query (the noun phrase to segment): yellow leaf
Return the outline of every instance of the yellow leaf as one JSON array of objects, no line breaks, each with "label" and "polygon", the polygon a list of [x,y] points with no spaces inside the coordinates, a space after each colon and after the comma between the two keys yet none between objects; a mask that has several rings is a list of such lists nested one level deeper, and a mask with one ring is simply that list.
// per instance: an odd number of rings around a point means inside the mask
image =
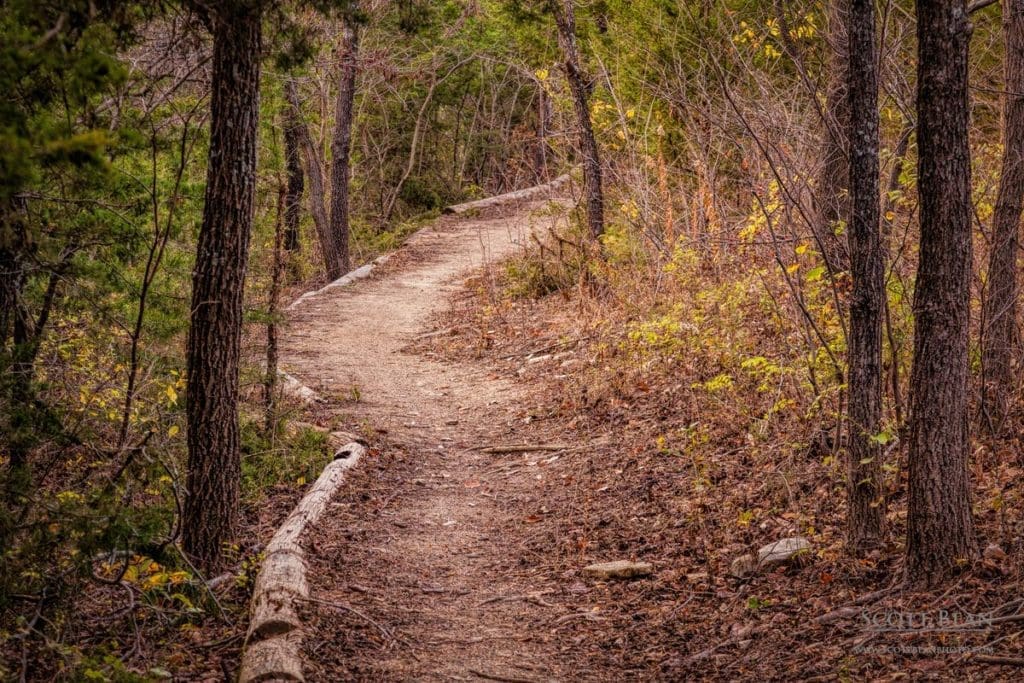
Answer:
[{"label": "yellow leaf", "polygon": [[806,243],[798,245],[795,249],[796,255],[803,255],[808,249],[808,245]]},{"label": "yellow leaf", "polygon": [[176,403],[178,398],[177,392],[173,385],[168,385],[166,389],[166,394],[168,398],[170,403]]},{"label": "yellow leaf", "polygon": [[169,437],[173,437],[177,435],[180,431],[178,425],[173,425],[168,429],[167,436]]}]

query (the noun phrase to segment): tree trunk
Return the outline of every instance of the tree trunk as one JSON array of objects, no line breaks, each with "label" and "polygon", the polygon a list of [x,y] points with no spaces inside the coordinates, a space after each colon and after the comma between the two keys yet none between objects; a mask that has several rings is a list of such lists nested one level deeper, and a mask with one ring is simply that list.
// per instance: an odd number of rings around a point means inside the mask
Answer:
[{"label": "tree trunk", "polygon": [[349,187],[350,183],[350,157],[359,39],[358,30],[349,19],[343,29],[343,37],[339,52],[340,70],[332,156],[330,232],[338,249],[338,257],[342,272],[348,272],[351,267],[349,249],[350,227]]},{"label": "tree trunk", "polygon": [[284,268],[283,255],[282,251],[285,238],[282,219],[285,206],[288,200],[288,186],[283,182],[279,187],[277,207],[275,220],[273,259],[272,264],[271,281],[268,297],[268,320],[266,330],[267,337],[266,356],[266,371],[264,379],[265,419],[265,430],[267,434],[274,434],[277,422],[277,412],[276,407],[279,349],[277,320],[280,312],[279,307],[281,284]]},{"label": "tree trunk", "polygon": [[970,30],[965,0],[917,0],[918,72],[917,88],[920,218],[920,248],[914,300],[915,330],[911,385],[906,572],[909,583],[936,584],[961,563],[973,559],[978,551],[971,511],[968,469],[969,445],[967,389],[971,259],[970,155],[968,133],[968,50]]},{"label": "tree trunk", "polygon": [[578,125],[579,145],[583,163],[587,223],[591,237],[596,241],[604,232],[602,173],[598,148],[591,121],[588,101],[589,93],[589,85],[580,63],[575,34],[575,16],[573,0],[564,0],[563,6],[559,7],[557,0],[552,0],[551,4],[555,17],[558,30],[559,42],[563,52],[566,75],[571,92]]},{"label": "tree trunk", "polygon": [[6,424],[2,425],[5,445],[7,449],[9,474],[6,494],[10,499],[26,492],[30,481],[29,455],[43,435],[62,434],[60,425],[55,423],[45,408],[40,412],[35,391],[36,361],[49,316],[57,299],[59,286],[78,248],[74,243],[66,245],[58,262],[48,266],[49,276],[41,305],[34,316],[23,297],[32,280],[31,271],[34,266],[40,276],[36,250],[29,237],[25,220],[27,208],[23,199],[15,198],[0,212],[0,274],[0,346],[0,370],[0,395],[6,402]]},{"label": "tree trunk", "polygon": [[[12,287],[14,296],[13,323],[9,376],[10,418],[8,428],[9,469],[11,474],[10,491],[23,492],[29,478],[28,456],[36,440],[33,425],[34,412],[33,408],[34,398],[33,385],[35,348],[34,332],[28,312],[20,299],[24,282],[24,278]],[[16,281],[25,271],[20,266],[14,273]]]},{"label": "tree trunk", "polygon": [[221,3],[212,18],[214,39],[210,142],[206,192],[193,276],[191,325],[187,345],[188,384],[186,397],[188,430],[187,494],[183,512],[183,544],[185,552],[202,571],[211,572],[219,568],[224,544],[232,540],[238,509],[240,478],[239,428],[237,407],[240,345],[243,320],[243,294],[255,194],[259,99],[261,36],[261,11],[247,2]]},{"label": "tree trunk", "polygon": [[[0,351],[6,352],[12,335],[17,308],[20,304],[24,278],[24,269],[21,265],[17,250],[14,245],[0,243],[0,272],[3,276],[0,280]],[[6,233],[16,233],[15,229],[0,223],[0,228]],[[10,236],[0,234],[0,238],[6,238]]]},{"label": "tree trunk", "polygon": [[287,182],[285,201],[284,224],[285,228],[284,249],[290,253],[297,253],[301,250],[300,234],[301,202],[305,184],[301,156],[301,138],[299,130],[300,122],[297,118],[297,113],[293,107],[288,106],[284,115],[285,130],[284,136]]},{"label": "tree trunk", "polygon": [[849,255],[837,230],[849,212],[849,201],[846,193],[849,174],[846,133],[849,128],[850,113],[847,88],[848,49],[848,11],[845,6],[846,0],[828,0],[828,43],[827,80],[821,154],[819,175],[815,195],[818,238],[831,270],[836,272],[848,269]]},{"label": "tree trunk", "polygon": [[32,413],[32,392],[33,364],[28,362],[32,338],[31,319],[22,297],[28,281],[26,264],[32,257],[24,219],[25,209],[24,200],[14,199],[4,203],[0,216],[0,312],[0,355],[6,366],[0,379],[0,396],[7,400],[4,430],[12,485],[7,493],[21,489],[24,484],[29,452],[33,444]]},{"label": "tree trunk", "polygon": [[325,203],[324,175],[320,152],[314,142],[308,126],[302,116],[301,105],[294,81],[289,80],[286,86],[286,96],[293,111],[296,132],[300,141],[309,184],[309,199],[311,211],[321,249],[321,253],[328,279],[334,281],[343,274],[338,248],[330,230]]},{"label": "tree trunk", "polygon": [[1016,273],[1019,242],[1019,227],[1024,199],[1024,83],[1024,0],[1003,0],[1002,12],[1005,49],[1004,68],[1004,105],[1002,170],[993,219],[993,233],[988,272],[988,289],[983,312],[984,329],[982,335],[982,424],[995,434],[1001,431],[1007,414],[1009,399],[1015,388],[1013,362],[1017,344],[1018,283]]},{"label": "tree trunk", "polygon": [[884,271],[884,254],[880,233],[879,180],[879,132],[878,87],[875,48],[875,0],[851,0],[848,17],[849,47],[849,184],[851,195],[851,209],[848,235],[853,287],[850,307],[849,372],[849,411],[850,433],[848,474],[849,480],[848,545],[856,553],[879,546],[883,538],[885,508],[881,469],[881,447],[874,437],[880,430],[882,411],[882,320],[885,294]]},{"label": "tree trunk", "polygon": [[548,159],[550,152],[550,145],[548,138],[553,115],[551,99],[543,83],[540,83],[538,88],[536,140],[534,160],[534,173],[536,185],[547,182],[549,178]]}]

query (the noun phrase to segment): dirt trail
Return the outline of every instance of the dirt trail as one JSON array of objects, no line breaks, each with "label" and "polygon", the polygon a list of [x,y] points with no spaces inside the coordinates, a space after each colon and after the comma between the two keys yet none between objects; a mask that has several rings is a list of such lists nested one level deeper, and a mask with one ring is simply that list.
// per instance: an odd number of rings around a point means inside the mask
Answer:
[{"label": "dirt trail", "polygon": [[448,218],[418,236],[372,278],[310,298],[293,311],[284,347],[284,369],[341,406],[334,423],[344,428],[373,428],[383,436],[377,454],[348,485],[319,529],[310,534],[311,582],[315,601],[308,613],[314,635],[307,642],[311,680],[550,680],[562,678],[551,630],[563,614],[546,597],[555,591],[552,577],[531,567],[521,550],[524,540],[509,533],[509,504],[523,501],[542,476],[529,468],[509,471],[499,458],[472,449],[477,446],[545,438],[526,425],[522,389],[507,381],[489,378],[485,368],[447,365],[403,350],[419,335],[427,333],[431,315],[443,308],[472,272],[512,254],[536,230],[547,230],[554,221],[546,201],[522,205],[497,218]]}]

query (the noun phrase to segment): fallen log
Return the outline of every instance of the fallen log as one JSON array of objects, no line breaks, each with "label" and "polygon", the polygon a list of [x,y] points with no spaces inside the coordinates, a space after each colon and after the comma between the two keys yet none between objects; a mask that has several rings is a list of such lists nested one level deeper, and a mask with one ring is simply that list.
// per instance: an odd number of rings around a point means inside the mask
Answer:
[{"label": "fallen log", "polygon": [[289,311],[295,309],[302,302],[315,297],[334,288],[343,287],[361,279],[369,277],[375,268],[387,262],[391,257],[392,253],[387,253],[378,257],[369,263],[363,265],[347,273],[341,277],[316,290],[309,291],[300,296],[288,306],[284,310]]},{"label": "fallen log", "polygon": [[271,681],[303,681],[301,650],[301,632],[292,632],[279,637],[257,642],[247,645],[243,653],[239,676],[240,683]]},{"label": "fallen log", "polygon": [[309,600],[309,588],[306,579],[306,565],[301,540],[306,529],[317,522],[327,508],[328,503],[344,482],[346,474],[360,459],[365,452],[365,446],[352,441],[337,452],[336,459],[326,466],[319,477],[274,535],[265,550],[265,559],[255,582],[250,614],[250,622],[242,655],[239,679],[240,683],[277,680],[303,681],[301,653],[302,626],[297,609],[297,602]]},{"label": "fallen log", "polygon": [[444,213],[457,215],[476,210],[482,210],[515,202],[532,200],[550,196],[569,182],[571,177],[568,173],[547,183],[495,196],[451,206],[445,208]]}]

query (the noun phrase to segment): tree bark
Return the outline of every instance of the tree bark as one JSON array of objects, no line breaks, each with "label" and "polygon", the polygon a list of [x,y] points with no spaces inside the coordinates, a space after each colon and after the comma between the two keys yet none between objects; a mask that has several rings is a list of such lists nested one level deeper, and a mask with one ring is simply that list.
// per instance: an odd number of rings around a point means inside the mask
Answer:
[{"label": "tree bark", "polygon": [[290,106],[285,109],[284,120],[285,125],[284,136],[287,181],[285,201],[284,224],[285,228],[284,249],[290,253],[298,253],[301,249],[300,231],[301,203],[305,185],[301,156],[301,138],[299,130],[300,121],[297,120],[297,112]]},{"label": "tree bark", "polygon": [[320,154],[301,112],[301,104],[294,81],[289,80],[286,86],[286,96],[293,111],[296,131],[301,144],[302,154],[309,183],[309,200],[311,212],[321,249],[321,253],[328,279],[334,281],[343,274],[338,247],[332,235],[325,206],[325,192],[323,167]]},{"label": "tree bark", "polygon": [[853,287],[850,309],[849,369],[849,407],[850,437],[848,475],[849,479],[848,546],[856,553],[879,546],[883,539],[885,514],[880,445],[874,437],[881,429],[882,405],[882,320],[885,294],[884,271],[884,252],[880,235],[878,86],[875,43],[875,0],[850,0],[848,19],[849,45],[848,85],[849,99],[849,184],[851,195],[848,238]]},{"label": "tree bark", "polygon": [[27,491],[31,478],[29,455],[43,435],[61,434],[61,428],[37,400],[35,382],[36,361],[50,314],[59,296],[59,287],[79,247],[72,241],[63,248],[59,261],[46,267],[49,273],[42,301],[38,311],[34,315],[24,300],[24,293],[32,282],[31,269],[37,269],[36,278],[45,274],[38,265],[36,248],[29,236],[25,220],[27,208],[23,199],[14,198],[0,212],[0,271],[3,275],[0,279],[0,360],[3,373],[0,377],[0,396],[7,402],[2,433],[8,456],[7,498],[13,498]]},{"label": "tree bark", "polygon": [[847,0],[828,0],[827,12],[829,52],[828,53],[825,104],[819,177],[815,193],[818,239],[824,251],[823,255],[833,272],[847,270],[850,257],[837,231],[843,219],[849,215],[849,199],[847,195],[847,183],[849,176],[849,163],[846,149],[848,142],[845,134],[849,127],[850,112],[847,85],[847,70],[849,61]]},{"label": "tree bark", "polygon": [[536,140],[534,159],[534,171],[535,181],[538,185],[549,180],[548,159],[550,152],[550,145],[548,138],[553,115],[551,99],[543,83],[539,83],[538,87]]},{"label": "tree bark", "polygon": [[193,275],[191,325],[187,345],[188,386],[186,396],[188,432],[187,494],[183,512],[183,544],[185,552],[202,571],[213,572],[221,566],[223,546],[232,539],[238,510],[240,479],[239,427],[237,406],[240,346],[243,320],[243,295],[255,194],[259,101],[261,34],[260,4],[228,2],[219,4],[211,18],[214,41],[210,143],[205,201]]},{"label": "tree bark", "polygon": [[1004,67],[1004,101],[1002,170],[993,219],[993,232],[988,271],[988,289],[983,308],[982,359],[982,425],[994,434],[1002,431],[1015,385],[1014,357],[1018,347],[1017,331],[1018,285],[1016,272],[1021,214],[1024,203],[1024,88],[1024,0],[1002,0],[1002,17],[1005,48]]},{"label": "tree bark", "polygon": [[968,133],[968,50],[970,30],[965,0],[917,0],[918,72],[917,99],[918,123],[918,185],[920,200],[920,248],[914,300],[915,330],[913,367],[911,376],[906,579],[913,584],[936,584],[961,563],[975,558],[978,550],[972,517],[968,469],[969,439],[967,394],[971,259],[970,155]]},{"label": "tree bark", "polygon": [[15,210],[10,210],[5,217],[5,241],[10,240],[10,244],[0,244],[0,307],[0,351],[6,366],[0,384],[1,393],[9,402],[6,408],[5,440],[8,451],[8,466],[13,479],[20,479],[25,470],[32,441],[31,418],[31,403],[32,365],[26,362],[29,353],[30,323],[22,298],[26,280],[24,263],[20,257],[24,231],[14,216]]},{"label": "tree bark", "polygon": [[580,151],[583,161],[587,223],[591,238],[598,240],[604,231],[602,176],[599,152],[590,117],[589,104],[589,85],[580,63],[575,34],[575,16],[573,0],[565,0],[560,7],[557,0],[550,0],[558,30],[559,42],[563,53],[565,70],[577,119]]},{"label": "tree bark", "polygon": [[266,330],[267,339],[266,352],[266,371],[264,379],[265,417],[264,425],[266,434],[272,434],[276,431],[277,419],[276,401],[277,395],[277,380],[279,372],[279,349],[277,319],[279,315],[280,291],[284,268],[284,263],[282,251],[285,237],[283,229],[283,215],[288,195],[288,184],[282,183],[279,188],[274,233],[274,245],[271,278],[267,307],[268,319]]},{"label": "tree bark", "polygon": [[338,249],[338,257],[342,272],[348,272],[351,268],[349,248],[350,230],[350,208],[349,203],[351,142],[359,41],[358,28],[348,19],[342,31],[342,41],[339,51],[340,71],[332,155],[330,232]]}]

